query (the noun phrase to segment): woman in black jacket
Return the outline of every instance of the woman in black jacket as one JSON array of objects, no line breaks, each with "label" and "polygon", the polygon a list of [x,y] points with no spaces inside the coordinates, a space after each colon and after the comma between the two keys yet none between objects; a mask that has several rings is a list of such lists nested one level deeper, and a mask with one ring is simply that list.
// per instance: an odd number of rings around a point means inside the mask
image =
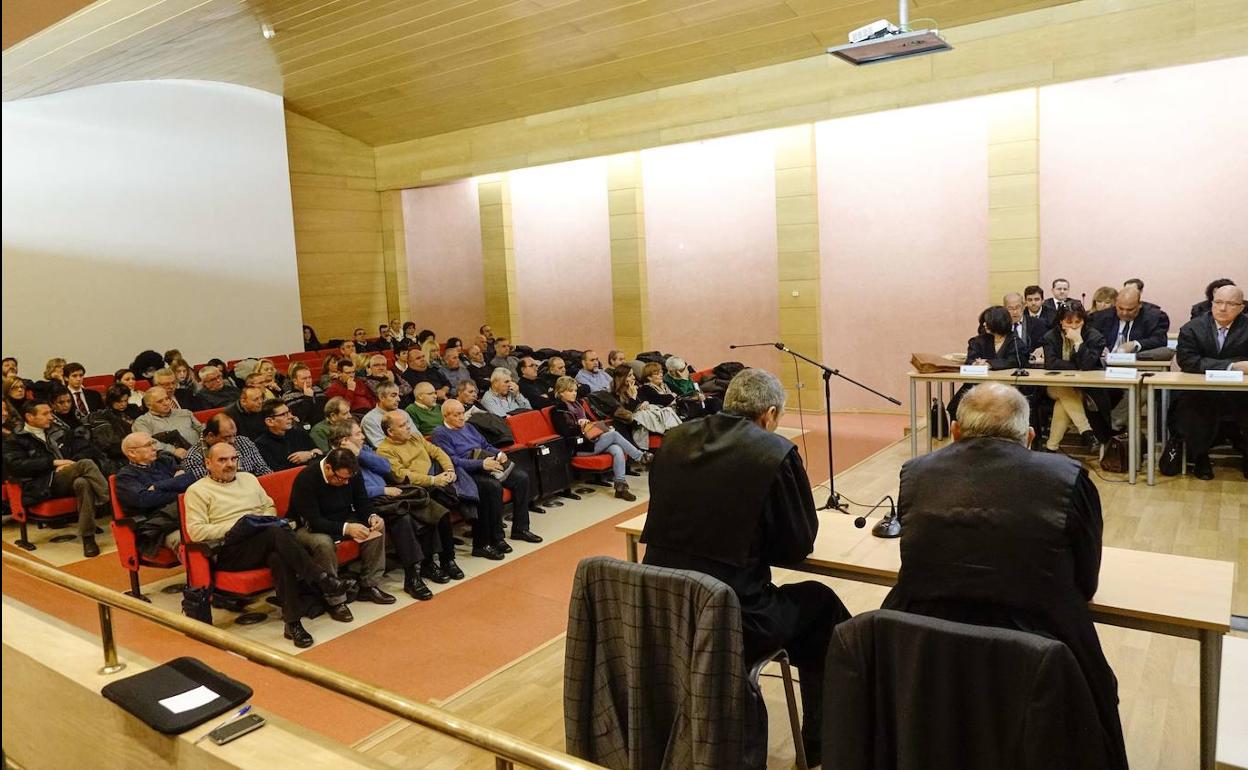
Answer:
[{"label": "woman in black jacket", "polygon": [[[1068,370],[1089,371],[1103,368],[1102,359],[1106,344],[1103,336],[1094,328],[1086,324],[1086,311],[1079,301],[1069,301],[1066,306],[1058,310],[1054,326],[1043,338],[1045,365],[1048,370]],[[1074,387],[1060,386],[1047,386],[1047,393],[1055,401],[1046,450],[1057,451],[1063,437],[1072,421],[1091,451],[1099,451],[1101,444],[1089,421],[1084,407],[1082,390]]]},{"label": "woman in black jacket", "polygon": [[87,423],[93,445],[109,458],[121,465],[127,461],[121,449],[122,440],[133,431],[133,423],[138,414],[138,409],[129,403],[131,392],[125,385],[118,383],[109,387],[105,395],[105,408],[90,413]]},{"label": "woman in black jacket", "polygon": [[[1028,359],[1012,330],[1011,320],[1008,311],[1003,306],[992,306],[983,311],[979,318],[979,334],[969,339],[965,363],[969,365],[986,365],[991,370],[1013,369],[1025,367]],[[975,383],[967,382],[961,386],[950,400],[947,408],[950,421],[956,420],[957,411],[962,399]]]},{"label": "woman in black jacket", "polygon": [[571,377],[563,376],[558,379],[554,388],[556,403],[551,412],[552,425],[560,435],[570,440],[585,438],[576,454],[609,454],[613,462],[613,476],[615,497],[631,502],[637,499],[630,491],[626,477],[627,463],[629,459],[648,465],[653,456],[648,452],[643,453],[613,428],[608,427],[605,431],[599,431],[594,421],[586,411],[577,401],[577,382]]}]

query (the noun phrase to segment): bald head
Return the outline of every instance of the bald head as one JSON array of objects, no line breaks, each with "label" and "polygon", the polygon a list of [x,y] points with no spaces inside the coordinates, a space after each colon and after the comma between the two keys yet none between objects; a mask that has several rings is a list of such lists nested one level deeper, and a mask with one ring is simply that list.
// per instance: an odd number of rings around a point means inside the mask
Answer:
[{"label": "bald head", "polygon": [[1115,308],[1119,319],[1123,321],[1132,321],[1137,317],[1142,306],[1140,289],[1133,284],[1128,284],[1119,291],[1115,300]]},{"label": "bald head", "polygon": [[1025,307],[1024,300],[1020,293],[1012,292],[1004,295],[1002,303],[1010,315],[1011,323],[1016,323],[1022,319]]},{"label": "bald head", "polygon": [[976,438],[1001,438],[1019,442],[1028,447],[1035,433],[1029,426],[1029,407],[1025,398],[1015,387],[1003,383],[989,382],[978,385],[967,392],[959,405],[951,431],[955,441]]},{"label": "bald head", "polygon": [[1242,289],[1234,285],[1228,285],[1218,289],[1213,293],[1212,308],[1212,314],[1215,321],[1219,326],[1229,326],[1244,311],[1244,294]]},{"label": "bald head", "polygon": [[150,434],[143,432],[135,432],[127,435],[121,442],[121,449],[129,462],[139,465],[147,465],[156,460],[158,453],[156,443]]}]

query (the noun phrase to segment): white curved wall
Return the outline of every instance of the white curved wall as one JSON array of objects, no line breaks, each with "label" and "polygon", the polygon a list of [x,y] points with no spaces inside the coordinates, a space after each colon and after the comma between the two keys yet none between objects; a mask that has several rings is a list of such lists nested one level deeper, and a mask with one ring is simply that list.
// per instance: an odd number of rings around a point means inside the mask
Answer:
[{"label": "white curved wall", "polygon": [[37,378],[47,357],[61,356],[84,363],[89,373],[104,373],[129,364],[138,350],[177,347],[192,361],[301,350],[300,306],[282,100],[277,95],[228,84],[191,81],[144,81],[103,85],[3,104],[3,353],[20,358],[24,376]]}]

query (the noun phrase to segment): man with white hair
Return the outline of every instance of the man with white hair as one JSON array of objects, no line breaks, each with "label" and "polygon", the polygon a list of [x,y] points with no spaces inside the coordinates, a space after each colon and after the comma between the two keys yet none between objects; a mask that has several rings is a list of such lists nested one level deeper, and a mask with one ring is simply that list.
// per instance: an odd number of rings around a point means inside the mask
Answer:
[{"label": "man with white hair", "polygon": [[174,407],[170,392],[159,386],[153,386],[144,393],[144,403],[149,411],[136,419],[133,427],[134,431],[150,434],[157,442],[157,450],[171,453],[180,459],[184,458],[190,449],[199,443],[203,427],[191,411]]},{"label": "man with white hair", "polygon": [[499,367],[494,370],[490,378],[490,389],[481,398],[481,406],[490,413],[505,419],[512,412],[533,409],[527,398],[520,394],[518,384],[514,381],[510,369]]},{"label": "man with white hair", "polygon": [[1117,704],[1117,681],[1101,649],[1088,606],[1097,589],[1102,540],[1102,516],[1098,492],[1083,465],[1063,455],[1028,451],[1033,434],[1024,395],[1006,383],[984,383],[966,393],[951,424],[952,445],[910,460],[901,469],[897,511],[901,526],[901,567],[897,583],[882,606],[959,622],[1018,629],[1059,639],[1071,649],[1093,694],[1109,756],[1117,758],[1114,767],[1127,767]]},{"label": "man with white hair", "polygon": [[185,491],[198,479],[180,468],[176,458],[158,451],[158,443],[146,432],[134,432],[122,439],[121,448],[129,462],[116,473],[116,500],[125,515],[133,520],[138,548],[145,556],[154,556],[162,544],[176,552],[180,537],[178,496]]},{"label": "man with white hair", "polygon": [[200,385],[196,393],[199,404],[203,409],[218,408],[224,408],[235,402],[238,397],[238,391],[227,379],[219,367],[209,365],[202,367],[199,371]]},{"label": "man with white hair", "polygon": [[[369,445],[375,448],[379,446],[386,438],[382,425],[382,419],[387,413],[399,409],[401,394],[399,386],[394,383],[383,383],[377,387],[376,391],[379,404],[363,416],[360,423],[366,439]],[[409,427],[414,432],[420,432],[409,414],[408,417]]]},{"label": "man with white hair", "polygon": [[761,369],[744,369],[732,379],[725,394],[724,408],[720,413],[685,423],[668,431],[651,468],[649,514],[641,539],[646,545],[645,564],[698,571],[716,578],[730,585],[740,600],[745,661],[747,668],[783,647],[801,672],[803,742],[809,766],[820,765],[824,662],[834,626],[850,615],[833,590],[816,580],[777,586],[772,583],[770,567],[798,564],[812,552],[819,525],[809,479],[795,444],[774,433],[784,409],[785,392],[777,377]]}]

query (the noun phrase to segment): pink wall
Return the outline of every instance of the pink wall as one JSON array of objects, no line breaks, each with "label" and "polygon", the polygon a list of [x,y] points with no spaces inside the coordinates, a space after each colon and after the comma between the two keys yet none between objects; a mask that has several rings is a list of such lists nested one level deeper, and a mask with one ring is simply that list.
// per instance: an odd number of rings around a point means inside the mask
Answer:
[{"label": "pink wall", "polygon": [[762,133],[642,151],[651,344],[664,351],[680,355],[702,369],[729,359],[774,370],[778,362],[774,350],[729,351],[728,344],[775,340],[779,338],[774,162],[771,136]]},{"label": "pink wall", "polygon": [[536,347],[597,349],[605,362],[606,352],[615,345],[612,306],[612,282],[606,160],[598,158],[510,171],[519,342]]},{"label": "pink wall", "polygon": [[1188,319],[1190,305],[1202,299],[1205,285],[1214,278],[1227,277],[1248,282],[1248,100],[1242,97],[1248,78],[1248,57],[1045,87],[1040,92],[1041,277],[1045,289],[1056,276],[1072,280],[1072,295],[1091,294],[1101,285],[1120,287],[1124,278],[1139,277],[1146,282],[1145,298],[1162,306],[1171,316],[1172,332]]},{"label": "pink wall", "polygon": [[453,335],[470,339],[485,320],[485,305],[479,207],[476,184],[472,179],[439,186],[402,190],[402,200],[407,256],[409,298],[412,318],[420,328],[432,328],[442,341]]},{"label": "pink wall", "polygon": [[[850,376],[905,402],[911,353],[964,351],[987,293],[987,170],[985,117],[982,100],[968,100],[840,119],[816,124],[821,263],[823,349],[828,363]],[[892,409],[891,405],[846,383],[833,383],[833,409]]]}]

